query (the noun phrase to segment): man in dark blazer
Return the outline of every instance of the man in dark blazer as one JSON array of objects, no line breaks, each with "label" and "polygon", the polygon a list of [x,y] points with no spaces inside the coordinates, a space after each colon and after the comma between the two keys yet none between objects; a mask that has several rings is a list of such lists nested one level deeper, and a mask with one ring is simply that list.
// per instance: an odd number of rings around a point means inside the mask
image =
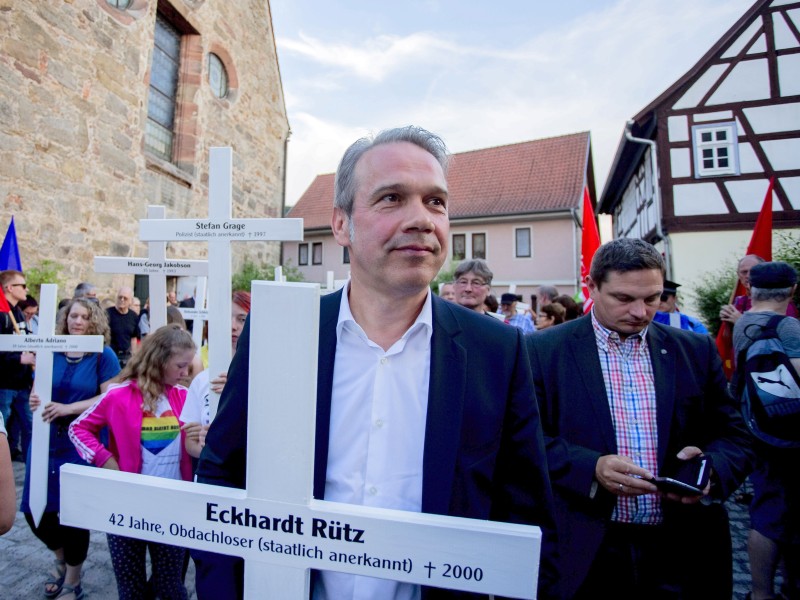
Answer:
[{"label": "man in dark blazer", "polygon": [[[562,588],[565,598],[587,598],[606,593],[615,598],[691,598],[700,589],[715,590],[704,598],[730,596],[730,582],[720,582],[709,566],[719,559],[730,563],[730,540],[723,526],[720,539],[705,539],[711,528],[707,524],[724,508],[704,506],[710,497],[725,499],[743,480],[752,462],[748,436],[736,405],[728,394],[718,354],[710,337],[650,323],[659,305],[664,273],[663,259],[656,249],[641,240],[619,239],[602,246],[595,255],[587,282],[593,302],[592,315],[530,335],[528,343],[536,394],[539,403],[556,506]],[[701,494],[688,496],[660,495],[650,478],[674,473],[680,463],[702,452],[713,458],[712,482]],[[695,575],[692,588],[686,585],[691,573]]]},{"label": "man in dark blazer", "polygon": [[[314,497],[342,501],[338,491],[356,478],[362,461],[393,462],[406,460],[408,453],[420,457],[413,476],[418,478],[417,510],[428,513],[540,525],[545,536],[540,571],[540,598],[553,597],[555,585],[552,501],[541,430],[524,341],[520,331],[432,296],[428,286],[439,270],[447,254],[449,224],[447,215],[446,150],[441,139],[419,128],[409,127],[383,132],[373,140],[361,139],[348,149],[337,172],[336,195],[332,225],[337,242],[350,249],[351,278],[344,290],[321,299]],[[383,458],[374,456],[371,444],[365,456],[346,454],[369,422],[344,427],[335,414],[348,401],[351,411],[380,400],[375,393],[352,392],[352,385],[375,361],[370,356],[392,361],[416,350],[411,358],[420,369],[401,371],[402,378],[419,380],[420,370],[430,373],[414,389],[424,390],[424,399],[407,393],[390,401],[396,406],[423,399],[424,413],[408,420],[395,445],[388,448]],[[243,488],[245,478],[247,399],[249,326],[245,327],[200,461],[198,481]],[[199,597],[232,597],[232,578],[219,568],[229,560],[200,561],[198,587]],[[314,579],[314,598],[345,598],[351,580],[327,580],[324,573]],[[389,583],[370,597],[393,598],[420,597],[411,585]],[[474,597],[444,590],[422,589],[424,598]],[[375,498],[375,490],[365,482],[355,492]],[[406,443],[406,439],[419,439],[422,448]],[[389,497],[387,506],[394,507],[396,498]],[[357,585],[373,585],[360,577]],[[354,459],[359,467],[349,472]],[[414,499],[400,498],[413,506]],[[377,385],[370,379],[367,390]]]}]

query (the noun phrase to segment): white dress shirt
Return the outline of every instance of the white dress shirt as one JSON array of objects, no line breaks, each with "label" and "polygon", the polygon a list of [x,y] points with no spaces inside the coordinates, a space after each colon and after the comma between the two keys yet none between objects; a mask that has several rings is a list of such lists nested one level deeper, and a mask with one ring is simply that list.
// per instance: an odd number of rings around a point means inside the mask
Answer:
[{"label": "white dress shirt", "polygon": [[[423,457],[430,373],[430,344],[432,332],[432,304],[430,290],[418,318],[398,341],[385,351],[370,339],[354,319],[349,306],[348,287],[342,295],[337,326],[337,342],[332,388],[329,447],[324,500],[362,505],[421,512]],[[417,600],[421,597],[419,586],[374,578],[322,571],[314,589],[314,600],[370,600],[374,599]]]}]

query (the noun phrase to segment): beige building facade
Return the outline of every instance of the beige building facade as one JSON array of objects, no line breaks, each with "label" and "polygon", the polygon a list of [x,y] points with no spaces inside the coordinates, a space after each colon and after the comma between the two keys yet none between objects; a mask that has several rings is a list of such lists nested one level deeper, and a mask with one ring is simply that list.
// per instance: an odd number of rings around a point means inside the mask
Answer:
[{"label": "beige building facade", "polygon": [[[281,216],[284,196],[285,146],[289,132],[268,2],[261,0],[214,1],[206,0],[68,0],[61,2],[27,2],[0,0],[0,226],[4,229],[13,214],[24,269],[48,259],[60,263],[67,288],[58,294],[66,297],[79,281],[92,281],[105,293],[120,285],[132,283],[132,276],[96,275],[92,269],[93,256],[146,256],[146,245],[138,240],[138,222],[150,204],[166,206],[167,218],[207,217],[208,148],[231,145],[234,153],[233,176],[234,218]],[[235,263],[247,256],[259,262],[279,264],[280,244],[258,242],[236,245]],[[205,244],[168,244],[168,258],[205,258]]]}]

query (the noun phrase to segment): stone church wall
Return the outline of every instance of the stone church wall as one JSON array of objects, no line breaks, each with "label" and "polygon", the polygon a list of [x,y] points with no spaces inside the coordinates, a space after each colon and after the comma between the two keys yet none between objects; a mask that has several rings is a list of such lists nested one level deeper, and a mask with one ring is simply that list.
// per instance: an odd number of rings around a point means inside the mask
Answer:
[{"label": "stone church wall", "polygon": [[[114,9],[107,0],[0,1],[0,225],[4,229],[13,214],[25,269],[48,259],[60,262],[68,286],[58,294],[66,297],[80,280],[94,281],[104,294],[123,284],[132,284],[132,276],[95,275],[91,264],[95,255],[146,256],[146,245],[138,240],[138,219],[144,217],[148,203],[166,205],[167,218],[207,216],[208,149],[214,146],[234,147],[234,218],[281,216],[284,190],[285,144],[289,132],[268,4],[265,0],[216,1],[212,0],[134,0],[127,10]],[[149,77],[157,10],[181,31],[180,76],[177,95],[176,142],[172,161],[161,160],[145,149]],[[259,262],[279,264],[279,243],[258,242],[234,245],[235,264],[247,256]],[[228,96],[220,100],[211,91],[208,80],[208,52],[219,55],[228,72],[231,88]],[[205,258],[205,244],[168,244],[167,257]]]}]

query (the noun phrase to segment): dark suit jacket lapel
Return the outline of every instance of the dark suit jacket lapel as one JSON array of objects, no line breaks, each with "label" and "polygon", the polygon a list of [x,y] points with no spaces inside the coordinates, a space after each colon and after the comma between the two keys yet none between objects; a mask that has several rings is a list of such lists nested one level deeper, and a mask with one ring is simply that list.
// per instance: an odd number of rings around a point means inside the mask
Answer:
[{"label": "dark suit jacket lapel", "polygon": [[448,303],[433,295],[433,332],[431,342],[431,358],[428,403],[423,465],[422,513],[448,514],[458,451],[465,397],[467,358],[465,349],[459,341],[461,328]]},{"label": "dark suit jacket lapel", "polygon": [[663,328],[653,323],[648,327],[647,338],[653,369],[657,406],[658,456],[658,464],[660,468],[664,463],[665,455],[668,447],[675,401],[675,379],[678,375],[676,371],[676,349],[674,341]]},{"label": "dark suit jacket lapel", "polygon": [[314,483],[314,497],[318,499],[324,498],[328,450],[333,375],[336,349],[336,329],[342,290],[321,298],[318,361],[315,454]]},{"label": "dark suit jacket lapel", "polygon": [[572,403],[577,407],[583,404],[582,398],[588,398],[594,414],[595,421],[609,452],[613,454],[617,452],[616,439],[606,390],[601,368],[596,339],[590,316],[581,317],[581,324],[569,338],[568,343],[577,367],[576,371],[583,385],[583,389],[577,392],[576,398],[567,400],[565,407]]}]

